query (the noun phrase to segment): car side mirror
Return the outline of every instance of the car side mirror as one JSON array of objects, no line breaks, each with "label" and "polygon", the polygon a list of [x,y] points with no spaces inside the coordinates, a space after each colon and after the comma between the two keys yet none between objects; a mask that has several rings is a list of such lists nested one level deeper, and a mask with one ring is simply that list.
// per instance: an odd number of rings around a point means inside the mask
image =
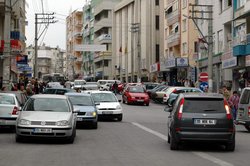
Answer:
[{"label": "car side mirror", "polygon": [[166,106],[164,109],[165,112],[172,112],[172,107],[170,107]]},{"label": "car side mirror", "polygon": [[80,112],[80,109],[76,108],[74,108],[73,113],[77,113]]}]

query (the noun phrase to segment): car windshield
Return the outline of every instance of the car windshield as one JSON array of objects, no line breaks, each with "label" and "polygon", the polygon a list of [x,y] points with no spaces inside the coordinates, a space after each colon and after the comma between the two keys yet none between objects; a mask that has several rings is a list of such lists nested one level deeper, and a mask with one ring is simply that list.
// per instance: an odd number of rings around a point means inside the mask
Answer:
[{"label": "car windshield", "polygon": [[84,106],[93,106],[93,103],[90,96],[69,96],[69,100],[71,101],[73,105]]},{"label": "car windshield", "polygon": [[98,103],[99,102],[118,102],[116,96],[112,93],[92,93],[93,100]]},{"label": "car windshield", "polygon": [[129,87],[129,92],[134,93],[145,93],[145,89],[144,88],[139,86],[134,86],[136,87]]},{"label": "car windshield", "polygon": [[69,112],[69,106],[67,100],[63,99],[49,98],[32,98],[26,103],[28,104],[24,107],[23,111],[42,111],[59,112]]},{"label": "car windshield", "polygon": [[12,96],[1,94],[0,97],[0,104],[3,104],[14,105],[15,103],[14,97]]}]

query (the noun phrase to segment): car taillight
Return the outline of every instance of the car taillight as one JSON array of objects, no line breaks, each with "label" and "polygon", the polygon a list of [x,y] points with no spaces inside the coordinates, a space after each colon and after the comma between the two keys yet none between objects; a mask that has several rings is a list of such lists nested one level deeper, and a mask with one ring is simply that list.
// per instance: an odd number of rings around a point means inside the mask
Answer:
[{"label": "car taillight", "polygon": [[177,89],[175,89],[171,92],[173,93],[177,92]]},{"label": "car taillight", "polygon": [[250,117],[250,105],[248,108],[248,117]]},{"label": "car taillight", "polygon": [[224,106],[226,111],[227,119],[229,120],[233,119],[232,118],[230,111],[230,108],[226,100],[224,100]]},{"label": "car taillight", "polygon": [[13,108],[12,115],[17,115],[19,110],[18,109],[16,106]]},{"label": "car taillight", "polygon": [[180,102],[180,105],[177,116],[179,120],[180,119],[182,118],[182,114],[184,102],[184,98],[182,98]]}]

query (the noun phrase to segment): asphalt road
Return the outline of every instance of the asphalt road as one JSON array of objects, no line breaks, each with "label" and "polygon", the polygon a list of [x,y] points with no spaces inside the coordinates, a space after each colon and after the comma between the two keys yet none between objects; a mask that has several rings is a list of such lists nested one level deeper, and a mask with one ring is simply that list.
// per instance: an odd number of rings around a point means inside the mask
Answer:
[{"label": "asphalt road", "polygon": [[217,145],[187,144],[181,150],[175,151],[171,151],[166,140],[167,131],[166,128],[168,113],[163,111],[164,106],[160,104],[150,103],[150,106],[134,106],[123,104],[124,114],[124,118],[122,122],[110,121],[105,121],[99,122],[98,130],[94,130],[86,128],[78,129],[76,138],[74,144],[68,144],[58,141],[50,141],[30,140],[24,143],[16,143],[14,133],[7,130],[1,130],[0,135],[0,166],[81,166],[168,166],[214,166],[218,165],[223,166],[247,166],[250,162],[249,151],[250,153],[250,135],[242,126],[237,126],[236,142],[236,148],[235,152],[228,152],[224,151],[222,146]]}]

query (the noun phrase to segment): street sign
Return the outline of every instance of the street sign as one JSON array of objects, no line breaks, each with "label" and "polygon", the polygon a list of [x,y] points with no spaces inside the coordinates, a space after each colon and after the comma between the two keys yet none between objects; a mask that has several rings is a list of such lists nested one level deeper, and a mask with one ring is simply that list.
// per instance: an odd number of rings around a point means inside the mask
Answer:
[{"label": "street sign", "polygon": [[199,88],[204,92],[206,92],[208,90],[208,86],[209,87],[207,82],[201,82]]},{"label": "street sign", "polygon": [[199,80],[202,82],[208,82],[208,73],[204,72],[201,72],[199,76]]}]

